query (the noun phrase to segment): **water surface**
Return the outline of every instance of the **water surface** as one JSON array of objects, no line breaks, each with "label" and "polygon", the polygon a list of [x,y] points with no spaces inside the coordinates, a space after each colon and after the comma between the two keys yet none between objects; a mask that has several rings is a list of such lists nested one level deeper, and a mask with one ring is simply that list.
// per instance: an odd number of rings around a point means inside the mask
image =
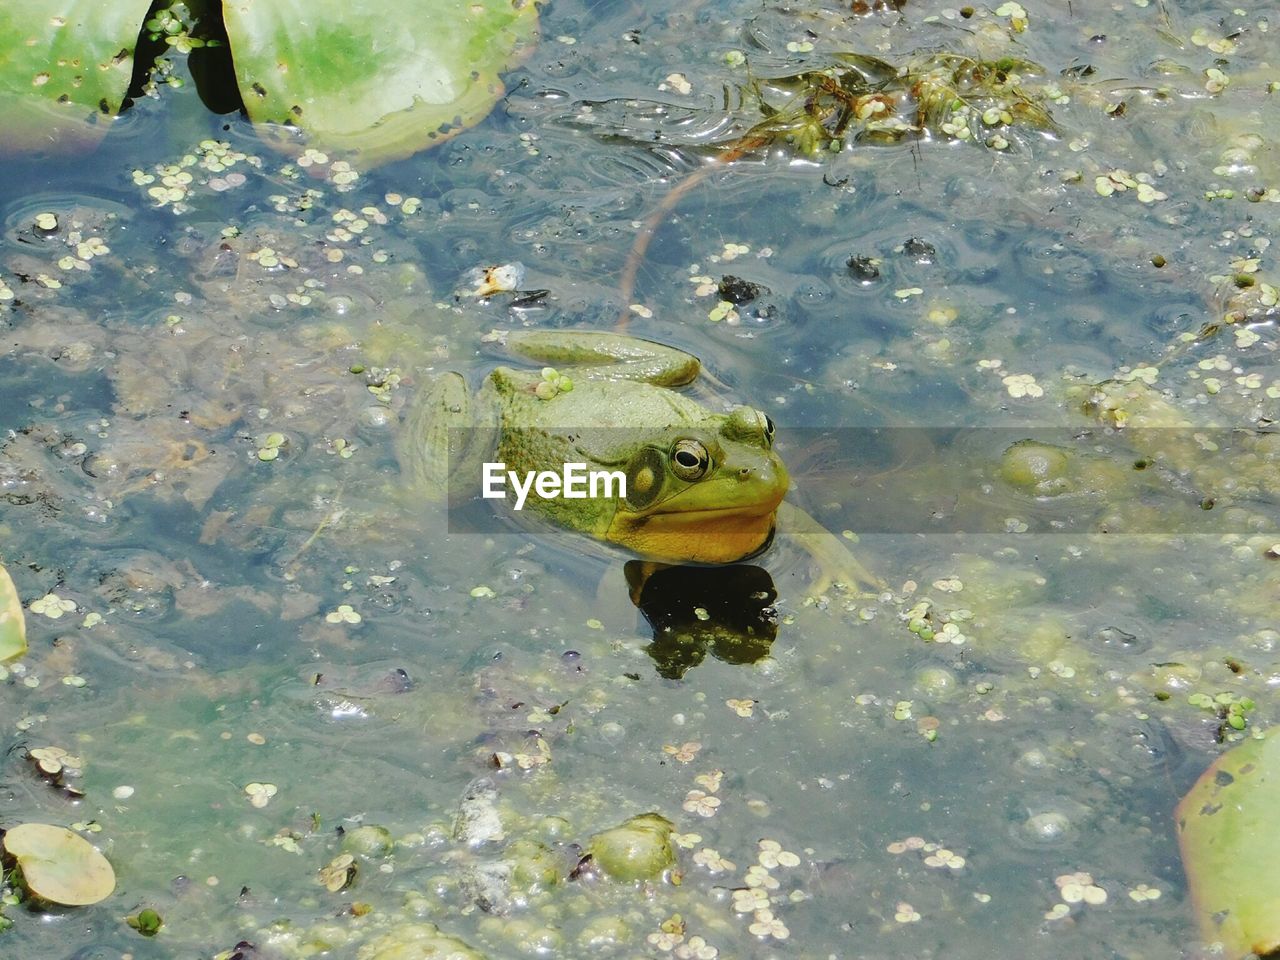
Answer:
[{"label": "water surface", "polygon": [[[211,116],[188,89],[137,104],[90,160],[7,160],[0,278],[14,296],[0,304],[0,551],[28,607],[31,653],[5,677],[0,712],[7,741],[0,819],[75,824],[108,854],[120,879],[116,895],[99,906],[37,915],[9,906],[6,956],[212,956],[247,940],[262,957],[375,956],[379,937],[429,922],[488,957],[986,957],[1188,956],[1198,948],[1169,813],[1233,731],[1189,695],[1253,699],[1249,729],[1270,724],[1277,668],[1276,449],[1265,437],[1222,451],[1206,430],[1266,430],[1280,415],[1273,253],[1277,172],[1269,10],[1193,4],[1033,5],[961,11],[928,3],[856,14],[839,4],[555,2],[543,10],[543,39],[487,122],[414,159],[347,178],[331,159],[300,166],[270,152],[240,118]],[[625,314],[629,332],[690,350],[714,377],[701,396],[768,409],[802,501],[837,533],[857,523],[849,505],[870,488],[894,522],[852,547],[890,586],[881,596],[811,595],[812,565],[786,536],[758,561],[777,587],[775,640],[746,659],[710,645],[666,659],[628,596],[623,557],[544,533],[452,533],[402,481],[393,438],[401,409],[435,371],[459,369],[475,383],[502,356],[492,333],[524,327],[613,328]],[[1015,56],[1053,127],[996,123],[1004,148],[932,133],[801,156],[785,141],[711,159],[751,125],[750,81],[830,67],[852,52],[899,64],[943,50],[988,62]],[[675,822],[679,881],[626,886],[572,871],[592,834],[649,810]],[[517,260],[545,296],[525,306],[466,295],[467,270]],[[1044,428],[1068,465],[1045,486],[1020,485],[1004,451]],[[362,850],[352,886],[330,893],[318,876],[360,824],[389,830],[391,850]],[[78,800],[35,776],[25,750],[59,744],[85,760]],[[645,253],[632,290],[621,283],[637,229],[690,176]],[[728,314],[713,291],[726,274],[762,285],[762,297]],[[121,921],[142,906],[159,910],[167,926],[146,941]],[[963,429],[965,441],[942,458],[922,427]],[[979,519],[941,532],[920,516],[947,518],[963,508]],[[887,427],[871,457],[850,427]],[[58,215],[54,234],[33,227],[40,212]]]}]

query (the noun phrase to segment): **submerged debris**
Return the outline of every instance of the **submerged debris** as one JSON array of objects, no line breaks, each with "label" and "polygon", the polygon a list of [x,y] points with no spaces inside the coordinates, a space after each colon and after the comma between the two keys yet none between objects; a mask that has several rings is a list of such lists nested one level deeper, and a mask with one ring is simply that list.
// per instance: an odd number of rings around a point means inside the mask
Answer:
[{"label": "submerged debris", "polygon": [[690,146],[714,146],[733,156],[779,147],[805,157],[840,151],[856,143],[896,143],[913,138],[967,141],[1004,151],[1034,135],[1055,135],[1058,129],[1047,107],[1055,90],[1044,83],[1045,69],[1029,60],[1007,57],[991,60],[959,53],[921,52],[895,64],[877,57],[851,52],[832,54],[824,66],[787,74],[754,76],[737,86],[733,108],[721,114],[639,100],[583,101],[572,122],[618,137],[648,143],[658,141]]},{"label": "submerged debris", "polygon": [[467,272],[463,279],[464,286],[471,287],[466,292],[469,296],[480,299],[488,297],[494,294],[517,291],[524,281],[526,271],[523,263],[513,262],[505,264],[477,267]]}]

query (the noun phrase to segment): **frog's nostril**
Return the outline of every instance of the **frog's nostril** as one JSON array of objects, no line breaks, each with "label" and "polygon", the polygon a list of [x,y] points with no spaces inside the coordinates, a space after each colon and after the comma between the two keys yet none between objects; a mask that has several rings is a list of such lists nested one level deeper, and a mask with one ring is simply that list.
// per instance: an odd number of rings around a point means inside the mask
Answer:
[{"label": "frog's nostril", "polygon": [[750,478],[751,473],[751,469],[747,467],[744,467],[739,470],[739,479],[744,481]]}]

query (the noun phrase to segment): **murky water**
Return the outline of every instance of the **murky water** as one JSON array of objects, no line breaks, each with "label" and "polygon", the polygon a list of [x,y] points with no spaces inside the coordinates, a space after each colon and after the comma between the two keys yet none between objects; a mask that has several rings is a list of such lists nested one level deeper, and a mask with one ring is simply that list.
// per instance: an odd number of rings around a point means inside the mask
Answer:
[{"label": "murky water", "polygon": [[[543,12],[543,40],[489,120],[430,152],[342,183],[330,161],[299,167],[263,148],[243,121],[210,116],[188,90],[138,105],[89,162],[12,162],[1,207],[0,279],[15,296],[0,304],[0,553],[27,605],[31,650],[4,678],[0,710],[7,741],[0,821],[74,824],[109,855],[120,885],[105,904],[37,915],[9,906],[3,954],[16,957],[214,956],[244,940],[244,957],[364,956],[430,922],[484,956],[877,957],[901,956],[1171,957],[1199,949],[1169,812],[1233,730],[1189,695],[1251,698],[1250,730],[1273,722],[1277,654],[1277,446],[1264,436],[1218,445],[1212,431],[1265,431],[1280,414],[1274,281],[1278,113],[1267,11],[1195,4],[1025,5],[962,12],[928,3],[856,15],[845,5],[555,3]],[[788,536],[757,561],[776,587],[772,643],[713,636],[686,616],[664,646],[629,598],[624,561],[565,534],[455,531],[402,480],[394,442],[400,410],[434,371],[462,370],[475,384],[501,354],[489,333],[530,326],[612,330],[625,316],[627,331],[690,350],[714,378],[700,396],[767,408],[802,502],[837,534],[879,500],[886,525],[853,549],[890,587],[877,597],[812,592],[817,573]],[[795,141],[756,146],[726,165],[708,159],[756,123],[750,81],[827,68],[851,51],[894,64],[939,51],[1039,63],[1037,96],[1054,129],[1009,123],[1004,147],[934,136],[797,156]],[[575,869],[592,835],[649,810],[675,823],[678,878],[628,885]],[[26,751],[61,745],[84,760],[80,800],[36,776]],[[470,268],[523,261],[528,302],[467,295]],[[362,824],[386,828],[392,843],[359,845],[353,883],[332,893],[319,875]],[[1031,427],[1052,429],[1048,474],[1032,475],[1008,447]],[[630,289],[623,279],[637,228],[676,190]],[[726,275],[761,286],[758,297],[727,311],[717,291]],[[121,919],[148,906],[166,920],[159,937],[144,940]],[[938,434],[913,427],[958,428],[961,438],[941,456]]]}]

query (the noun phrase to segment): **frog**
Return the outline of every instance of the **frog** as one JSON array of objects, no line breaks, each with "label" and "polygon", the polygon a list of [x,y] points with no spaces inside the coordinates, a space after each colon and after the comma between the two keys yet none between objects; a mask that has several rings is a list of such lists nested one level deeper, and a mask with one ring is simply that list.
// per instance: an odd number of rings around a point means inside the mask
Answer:
[{"label": "frog", "polygon": [[500,463],[513,479],[539,471],[561,472],[567,462],[626,479],[599,495],[579,498],[529,496],[526,506],[559,528],[575,531],[658,564],[733,564],[755,556],[767,549],[781,520],[829,574],[823,580],[879,584],[836,539],[800,509],[783,502],[790,486],[789,472],[774,447],[776,427],[766,412],[741,404],[714,411],[682,391],[703,375],[700,360],[684,350],[628,334],[591,331],[523,330],[505,334],[506,350],[536,366],[532,369],[501,365],[492,370],[475,392],[456,371],[436,376],[410,403],[398,441],[398,457],[414,493],[439,501],[448,492],[470,499],[488,482],[482,465]]}]

